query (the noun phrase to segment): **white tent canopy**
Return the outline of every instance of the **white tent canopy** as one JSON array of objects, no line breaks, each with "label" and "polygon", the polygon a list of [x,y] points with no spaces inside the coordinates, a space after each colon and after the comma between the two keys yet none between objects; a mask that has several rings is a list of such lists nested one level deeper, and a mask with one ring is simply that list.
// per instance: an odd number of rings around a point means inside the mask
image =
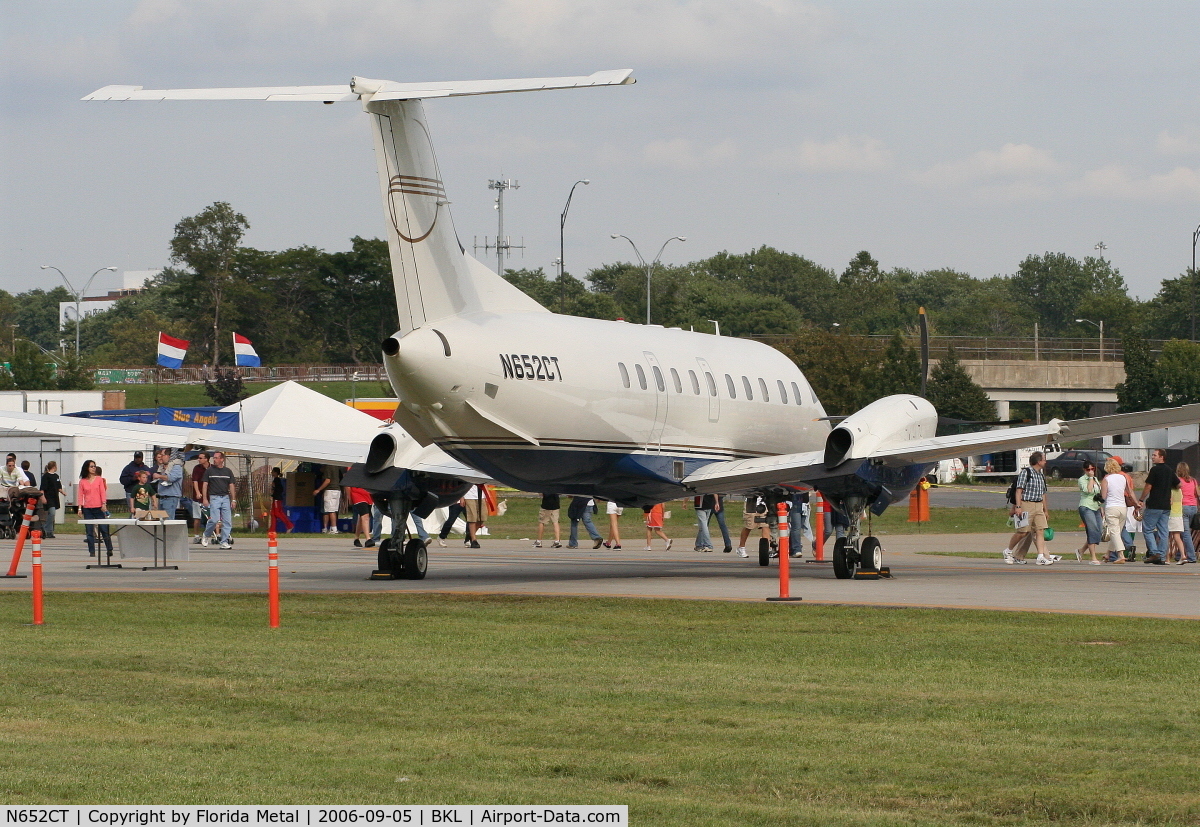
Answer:
[{"label": "white tent canopy", "polygon": [[384,425],[379,419],[293,381],[287,381],[221,410],[240,414],[242,433],[265,435],[334,439],[340,441],[368,444]]}]

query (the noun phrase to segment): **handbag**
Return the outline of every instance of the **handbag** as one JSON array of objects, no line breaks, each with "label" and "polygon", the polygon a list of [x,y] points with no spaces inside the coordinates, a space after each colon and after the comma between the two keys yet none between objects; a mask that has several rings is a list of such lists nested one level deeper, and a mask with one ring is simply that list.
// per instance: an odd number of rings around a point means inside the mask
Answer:
[{"label": "handbag", "polygon": [[1191,518],[1189,527],[1191,531],[1200,531],[1200,511],[1196,512],[1198,513],[1193,514]]}]

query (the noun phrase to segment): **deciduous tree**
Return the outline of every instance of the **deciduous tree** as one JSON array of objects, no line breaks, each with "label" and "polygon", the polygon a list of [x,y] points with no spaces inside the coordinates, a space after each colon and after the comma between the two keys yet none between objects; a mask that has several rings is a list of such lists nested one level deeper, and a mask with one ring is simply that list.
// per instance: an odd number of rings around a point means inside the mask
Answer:
[{"label": "deciduous tree", "polygon": [[220,350],[220,321],[228,283],[231,278],[234,258],[245,232],[250,226],[244,215],[233,210],[230,203],[216,202],[195,216],[182,219],[175,227],[175,234],[170,245],[172,261],[186,265],[205,288],[207,298],[206,307],[196,309],[212,319],[210,342],[212,351],[212,366],[219,366]]}]

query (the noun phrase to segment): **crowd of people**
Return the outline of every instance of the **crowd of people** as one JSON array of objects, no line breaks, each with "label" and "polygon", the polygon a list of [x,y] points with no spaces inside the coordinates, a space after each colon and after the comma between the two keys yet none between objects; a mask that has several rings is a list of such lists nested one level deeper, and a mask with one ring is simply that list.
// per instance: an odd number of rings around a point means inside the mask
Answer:
[{"label": "crowd of people", "polygon": [[[1167,465],[1165,450],[1156,448],[1151,452],[1151,466],[1138,497],[1131,469],[1114,456],[1107,459],[1102,471],[1087,461],[1077,482],[1079,494],[1078,512],[1086,533],[1084,544],[1074,551],[1077,559],[1094,565],[1125,564],[1137,559],[1135,534],[1142,533],[1146,546],[1143,563],[1154,565],[1197,563],[1193,530],[1200,531],[1200,522],[1197,518],[1200,487],[1186,462],[1179,462],[1173,469]],[[1027,564],[1026,556],[1031,547],[1037,547],[1036,565],[1052,566],[1063,558],[1047,551],[1046,540],[1049,526],[1044,469],[1047,457],[1040,451],[1031,454],[1028,467],[1021,470],[1016,478],[1010,513],[1016,530],[1002,554],[1006,565]],[[1102,543],[1108,546],[1102,559],[1097,554]]]},{"label": "crowd of people", "polygon": [[[1074,551],[1077,559],[1092,565],[1125,564],[1137,560],[1136,534],[1144,535],[1146,547],[1143,563],[1156,565],[1197,563],[1193,530],[1200,534],[1200,484],[1184,461],[1169,468],[1163,449],[1153,449],[1151,467],[1139,494],[1129,466],[1112,456],[1101,469],[1087,461],[1077,482],[1079,498],[1077,510],[1085,532],[1084,543]],[[189,477],[184,471],[184,454],[163,447],[155,452],[154,465],[146,465],[140,450],[118,475],[130,513],[175,517],[181,505],[195,530],[194,542],[205,547],[216,541],[221,549],[231,548],[237,481],[222,452],[199,452]],[[1034,452],[1011,488],[1009,514],[1015,530],[1002,554],[1005,564],[1025,566],[1030,549],[1036,549],[1035,565],[1052,566],[1063,558],[1048,551],[1049,523],[1044,452]],[[366,489],[340,485],[336,471],[318,466],[314,475],[313,502],[320,532],[337,535],[339,513],[350,511],[355,548],[373,548],[381,542],[385,516]],[[701,553],[715,551],[711,521],[716,520],[725,552],[748,558],[747,542],[758,537],[770,544],[772,557],[778,554],[775,520],[762,496],[746,497],[740,534],[735,546],[726,517],[726,496],[711,494],[694,497],[697,532],[693,549]],[[48,462],[36,482],[30,464],[9,453],[0,474],[0,508],[13,511],[34,496],[46,538],[53,538],[57,515],[67,496],[55,461]],[[581,525],[594,548],[622,549],[621,518],[625,509],[614,502],[583,496],[568,496],[566,548],[579,548]],[[498,505],[492,487],[473,484],[449,510],[435,537],[442,548],[460,519],[465,523],[464,546],[477,549],[489,514],[497,513]],[[80,470],[76,498],[83,519],[92,520],[108,518],[109,487],[100,466],[87,459]],[[564,546],[560,521],[562,495],[551,493],[540,497],[534,548]],[[808,491],[795,490],[787,503],[791,557],[802,557],[805,539],[812,544]],[[296,528],[286,509],[286,482],[280,467],[271,468],[271,525],[289,532]],[[644,506],[645,550],[650,551],[659,539],[669,551],[675,542],[666,532],[664,505]],[[99,544],[111,555],[113,546],[107,525],[85,526],[89,555],[96,556]],[[844,536],[847,526],[836,510],[825,523],[825,535]],[[419,516],[411,515],[417,536],[428,546],[434,539]],[[607,537],[601,534],[592,518],[602,503],[607,517]]]}]

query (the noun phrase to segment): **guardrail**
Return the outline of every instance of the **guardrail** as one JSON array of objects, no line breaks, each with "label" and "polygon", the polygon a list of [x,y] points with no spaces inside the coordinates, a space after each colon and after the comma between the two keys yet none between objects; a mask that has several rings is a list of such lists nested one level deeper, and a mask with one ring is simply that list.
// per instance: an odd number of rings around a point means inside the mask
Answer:
[{"label": "guardrail", "polygon": [[[959,359],[980,360],[1108,361],[1123,361],[1123,347],[1119,340],[1104,340],[1102,352],[1098,337],[1081,338],[931,336],[930,341],[930,358],[941,359],[952,345]],[[834,333],[830,335],[840,336],[872,352],[884,350],[892,337],[888,335],[859,335]],[[747,337],[773,345],[787,345],[797,341],[797,337],[790,335],[760,335]],[[1160,353],[1166,340],[1146,340],[1151,353]],[[907,345],[919,347],[919,338],[915,335],[905,336]]]},{"label": "guardrail", "polygon": [[[255,382],[296,381],[318,382],[339,381],[386,381],[386,373],[381,365],[287,365],[268,367],[243,367],[238,369],[245,381]],[[121,384],[186,384],[201,384],[213,375],[211,369],[204,367],[186,367],[178,369],[156,368],[100,368],[92,371],[96,385]]]}]

